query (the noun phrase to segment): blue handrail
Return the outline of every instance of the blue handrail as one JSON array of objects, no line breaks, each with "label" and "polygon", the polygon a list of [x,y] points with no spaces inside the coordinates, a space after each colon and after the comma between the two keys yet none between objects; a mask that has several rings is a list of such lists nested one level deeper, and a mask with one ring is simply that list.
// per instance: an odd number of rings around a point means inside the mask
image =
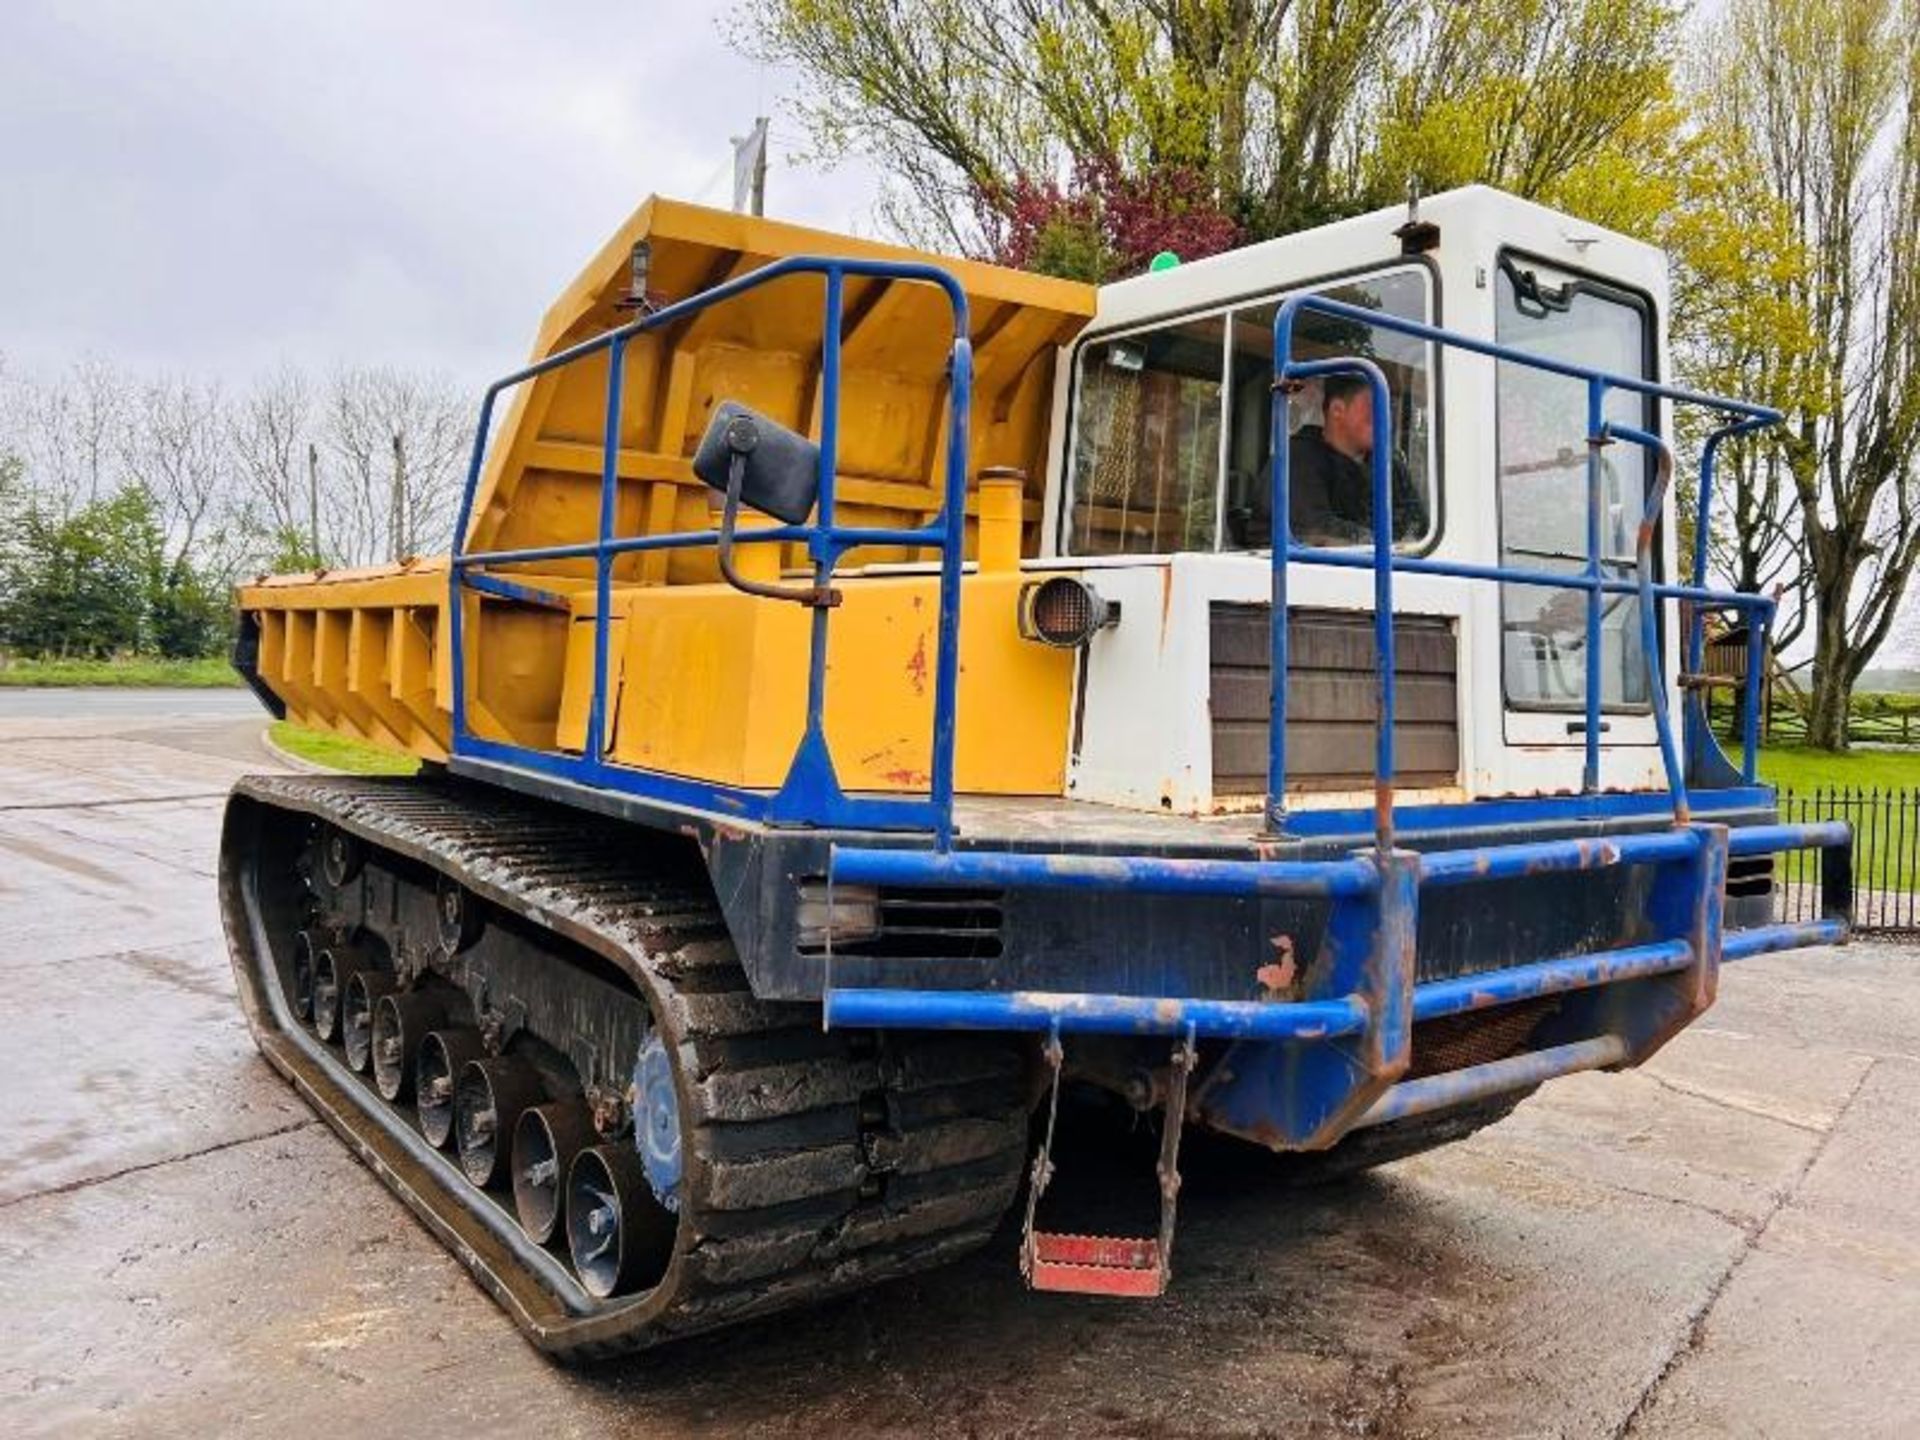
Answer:
[{"label": "blue handrail", "polygon": [[[1740,609],[1750,614],[1743,775],[1750,784],[1757,770],[1757,657],[1773,618],[1775,602],[1767,597],[1706,589],[1705,539],[1710,523],[1713,460],[1720,443],[1783,419],[1777,409],[1566,362],[1311,293],[1284,301],[1274,319],[1275,384],[1272,411],[1271,507],[1273,517],[1271,643],[1271,704],[1266,809],[1269,827],[1278,834],[1286,829],[1287,601],[1289,567],[1295,562],[1375,571],[1375,650],[1380,661],[1376,707],[1375,844],[1382,852],[1392,847],[1395,698],[1390,576],[1393,571],[1584,591],[1586,595],[1586,677],[1583,791],[1598,792],[1602,702],[1601,596],[1607,592],[1638,595],[1651,701],[1677,822],[1686,823],[1686,790],[1668,711],[1654,601],[1670,599],[1692,602],[1685,654],[1697,658],[1705,609]],[[1583,572],[1563,574],[1393,554],[1391,446],[1376,442],[1371,459],[1372,541],[1369,554],[1296,544],[1290,522],[1290,447],[1285,441],[1287,396],[1305,380],[1332,373],[1358,374],[1370,384],[1378,433],[1391,435],[1390,394],[1380,367],[1365,357],[1293,360],[1293,327],[1302,311],[1315,312],[1583,382],[1588,395],[1587,552]],[[1691,586],[1656,584],[1652,578],[1651,547],[1672,469],[1671,451],[1657,435],[1605,420],[1606,396],[1616,390],[1712,409],[1733,418],[1710,434],[1702,453],[1698,533]],[[1600,538],[1600,448],[1614,439],[1652,449],[1662,460],[1637,539],[1635,579],[1610,581],[1603,572]]]},{"label": "blue handrail", "polygon": [[[950,272],[922,262],[795,256],[779,260],[522,367],[490,384],[484,395],[455,530],[449,577],[453,694],[451,755],[498,761],[574,780],[748,818],[932,831],[942,851],[952,845],[958,638],[972,380],[971,326],[966,292]],[[633,339],[782,278],[819,274],[825,281],[817,506],[813,523],[753,529],[736,535],[737,543],[805,543],[818,589],[826,588],[841,557],[860,546],[890,545],[937,548],[941,557],[929,792],[926,800],[849,797],[839,787],[824,729],[828,610],[813,608],[805,727],[784,783],[777,792],[750,790],[606,763],[606,745],[612,564],[627,553],[716,546],[719,536],[711,531],[616,537],[624,352]],[[847,276],[933,285],[945,294],[954,321],[948,364],[948,444],[941,510],[921,527],[842,526],[835,519],[843,300]],[[477,737],[468,728],[464,593],[498,593],[498,578],[479,575],[480,568],[578,558],[595,561],[595,620],[593,681],[582,753],[577,758]],[[483,551],[465,551],[498,397],[507,389],[604,351],[609,355],[597,538],[590,541]]]}]

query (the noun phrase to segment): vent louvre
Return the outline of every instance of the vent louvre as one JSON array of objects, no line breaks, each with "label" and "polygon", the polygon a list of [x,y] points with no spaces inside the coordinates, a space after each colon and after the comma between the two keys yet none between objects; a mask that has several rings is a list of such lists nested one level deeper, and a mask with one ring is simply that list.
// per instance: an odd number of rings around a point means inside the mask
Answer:
[{"label": "vent louvre", "polygon": [[[1365,789],[1373,780],[1375,683],[1378,670],[1371,617],[1361,612],[1294,609],[1290,611],[1288,674],[1288,787],[1303,790]],[[1269,605],[1215,601],[1210,608],[1210,691],[1213,751],[1212,786],[1215,796],[1263,794],[1266,787],[1271,695]],[[1452,621],[1444,616],[1395,616],[1396,708],[1395,745],[1399,784],[1420,789],[1457,784],[1459,772],[1457,641]]]}]

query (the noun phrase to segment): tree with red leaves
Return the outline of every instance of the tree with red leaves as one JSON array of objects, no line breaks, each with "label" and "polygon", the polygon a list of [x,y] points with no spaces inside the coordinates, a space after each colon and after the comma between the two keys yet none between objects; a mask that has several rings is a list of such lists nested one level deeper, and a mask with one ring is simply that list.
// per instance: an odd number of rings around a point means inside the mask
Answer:
[{"label": "tree with red leaves", "polygon": [[1242,226],[1220,208],[1203,174],[1189,167],[1171,167],[1143,175],[1129,175],[1110,157],[1078,160],[1067,184],[1022,176],[977,197],[978,218],[988,258],[999,264],[1096,283],[1123,278],[1145,271],[1155,255],[1168,250],[1183,259],[1196,259],[1230,249],[1244,241]]}]

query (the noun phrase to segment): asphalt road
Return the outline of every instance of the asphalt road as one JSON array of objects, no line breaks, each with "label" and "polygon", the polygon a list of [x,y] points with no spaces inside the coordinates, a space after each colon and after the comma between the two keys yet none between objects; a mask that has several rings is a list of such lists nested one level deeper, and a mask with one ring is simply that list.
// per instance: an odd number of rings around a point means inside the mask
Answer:
[{"label": "asphalt road", "polygon": [[[0,695],[0,1312],[0,1434],[537,1436],[735,1434],[1905,1435],[1920,1406],[1920,951],[1874,944],[1755,961],[1727,973],[1717,1009],[1639,1073],[1562,1080],[1476,1139],[1330,1191],[1286,1191],[1258,1163],[1196,1155],[1182,1203],[1174,1292],[1162,1303],[1104,1302],[1023,1293],[1008,1233],[972,1261],[822,1309],[577,1374],[550,1366],[255,1055],[236,1009],[213,895],[220,796],[235,774],[266,767],[253,717],[194,700]],[[1133,1151],[1094,1182],[1151,1189],[1147,1160]]]}]

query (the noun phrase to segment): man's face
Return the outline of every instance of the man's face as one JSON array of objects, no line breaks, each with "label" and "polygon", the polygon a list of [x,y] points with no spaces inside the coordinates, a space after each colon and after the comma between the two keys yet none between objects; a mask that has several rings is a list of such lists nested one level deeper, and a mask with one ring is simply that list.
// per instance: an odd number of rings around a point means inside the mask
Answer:
[{"label": "man's face", "polygon": [[1324,419],[1323,432],[1328,443],[1349,457],[1358,459],[1370,455],[1374,444],[1371,390],[1362,389],[1349,395],[1329,401],[1323,408]]}]

